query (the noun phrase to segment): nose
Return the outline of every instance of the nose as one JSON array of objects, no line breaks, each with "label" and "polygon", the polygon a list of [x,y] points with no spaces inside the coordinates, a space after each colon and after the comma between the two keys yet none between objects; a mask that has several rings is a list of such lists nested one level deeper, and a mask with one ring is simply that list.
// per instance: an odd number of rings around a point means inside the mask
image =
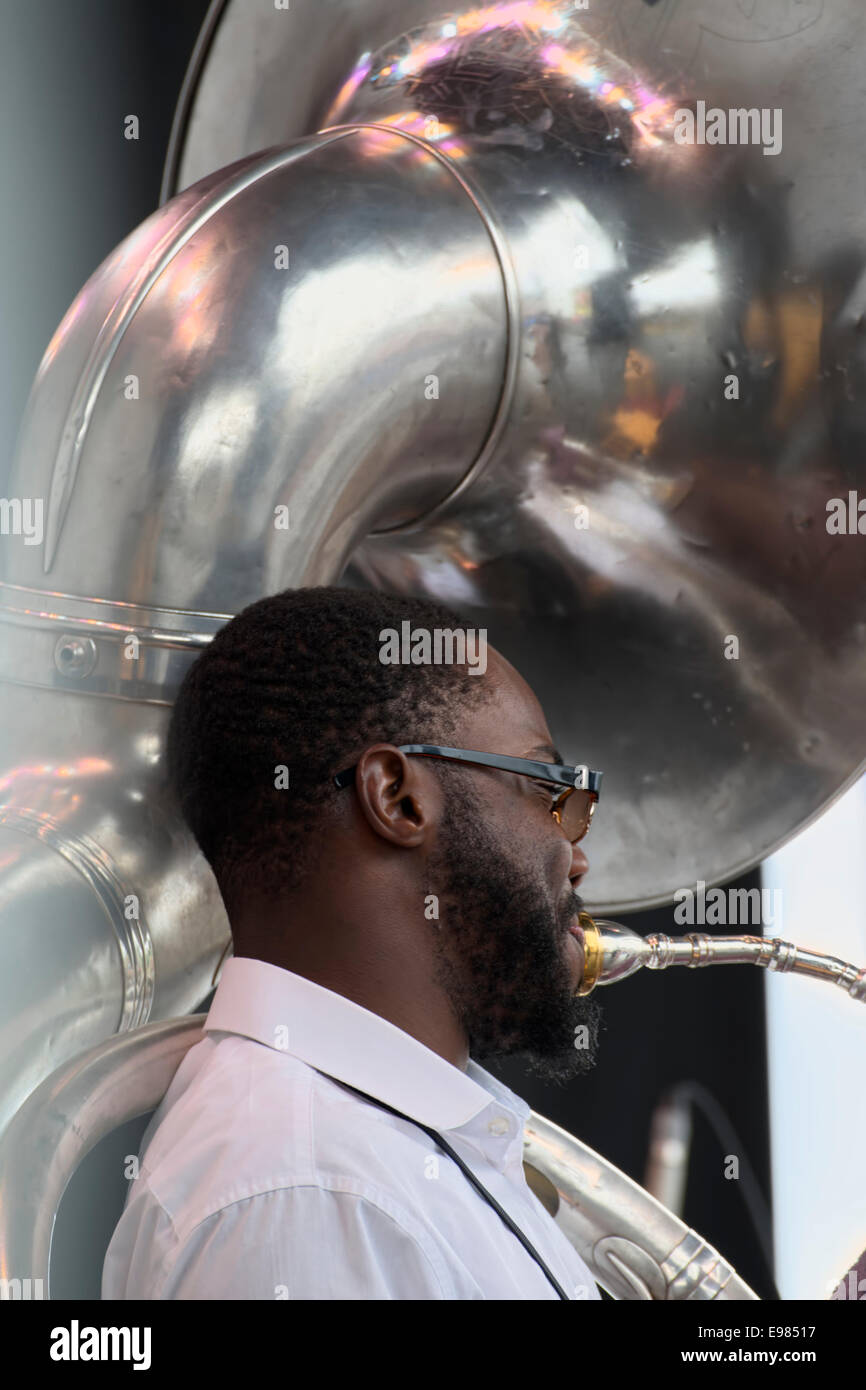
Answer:
[{"label": "nose", "polygon": [[569,876],[575,889],[585,876],[589,869],[589,862],[579,842],[572,845],[572,862]]}]

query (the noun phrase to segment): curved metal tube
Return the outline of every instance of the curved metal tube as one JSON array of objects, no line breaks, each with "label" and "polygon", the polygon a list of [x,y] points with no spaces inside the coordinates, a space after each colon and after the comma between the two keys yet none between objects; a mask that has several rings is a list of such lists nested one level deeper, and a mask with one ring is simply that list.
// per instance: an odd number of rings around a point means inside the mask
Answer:
[{"label": "curved metal tube", "polygon": [[677,964],[693,968],[723,964],[751,964],[781,973],[796,973],[831,982],[860,1002],[866,1002],[866,967],[859,968],[838,958],[797,946],[778,938],[766,938],[749,935],[714,937],[697,932],[676,939],[661,933],[642,937],[630,928],[614,921],[593,918],[583,911],[579,916],[584,935],[585,969],[578,995],[588,995],[598,985],[608,985],[626,979],[640,969],[663,970]]},{"label": "curved metal tube", "polygon": [[65,1189],[80,1163],[102,1138],[131,1119],[147,1114],[158,1106],[187,1050],[202,1037],[206,1013],[154,1023],[112,1039],[65,1064],[38,1086],[8,1124],[0,1140],[0,1278],[41,1280],[46,1297],[50,1297],[51,1244],[58,1210]]},{"label": "curved metal tube", "polygon": [[618,1300],[751,1300],[759,1297],[708,1242],[613,1164],[565,1130],[533,1111],[525,1129],[524,1164],[529,1166],[526,1179],[593,1272],[596,1281]]},{"label": "curved metal tube", "polygon": [[[206,1013],[147,1025],[107,1042],[66,1064],[40,1085],[19,1110],[0,1139],[0,1277],[40,1279],[49,1298],[52,1235],[62,1195],[78,1165],[102,1138],[128,1121],[156,1110],[187,1050],[201,1039]],[[713,1248],[631,1179],[585,1144],[533,1111],[524,1132],[527,1181],[586,1261],[598,1282],[617,1299],[753,1299],[757,1297]]]},{"label": "curved metal tube", "polygon": [[0,1029],[0,1129],[34,1087],[67,1058],[120,1031],[195,1008],[205,996],[230,930],[217,886],[163,783],[162,753],[171,704],[187,667],[228,618],[267,592],[337,581],[358,541],[374,529],[415,521],[457,486],[496,432],[513,346],[501,254],[478,202],[441,155],[400,132],[348,128],[250,157],[202,181],[153,214],[95,272],[63,320],[46,353],[27,409],[9,492],[45,500],[43,545],[3,542],[0,567]]}]

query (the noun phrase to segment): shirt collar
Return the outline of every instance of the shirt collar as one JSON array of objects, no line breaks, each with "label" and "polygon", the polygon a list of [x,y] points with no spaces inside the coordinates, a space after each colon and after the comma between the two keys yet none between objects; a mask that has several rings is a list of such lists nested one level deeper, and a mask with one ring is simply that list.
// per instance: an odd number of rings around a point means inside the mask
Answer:
[{"label": "shirt collar", "polygon": [[524,1101],[471,1059],[464,1072],[389,1021],[349,999],[282,967],[250,957],[231,957],[225,962],[204,1029],[235,1033],[294,1056],[322,1072],[370,1094],[413,1119],[438,1130],[457,1129],[474,1119],[489,1105],[510,1111],[520,1133],[532,1110]]}]

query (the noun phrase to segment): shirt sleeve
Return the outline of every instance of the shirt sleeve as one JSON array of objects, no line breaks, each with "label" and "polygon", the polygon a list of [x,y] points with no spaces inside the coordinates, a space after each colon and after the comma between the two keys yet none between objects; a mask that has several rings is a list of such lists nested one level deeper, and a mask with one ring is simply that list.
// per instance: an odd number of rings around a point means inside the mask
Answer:
[{"label": "shirt sleeve", "polygon": [[226,1207],[199,1223],[165,1260],[158,1284],[150,1294],[141,1291],[138,1296],[174,1300],[438,1300],[458,1297],[444,1255],[417,1220],[394,1205],[388,1196],[310,1184],[261,1193]]}]

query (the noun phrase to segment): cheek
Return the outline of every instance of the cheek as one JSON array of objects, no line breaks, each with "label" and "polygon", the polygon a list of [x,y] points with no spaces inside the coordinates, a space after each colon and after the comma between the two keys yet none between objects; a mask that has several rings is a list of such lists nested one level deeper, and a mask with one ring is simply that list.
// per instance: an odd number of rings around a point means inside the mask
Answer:
[{"label": "cheek", "polygon": [[550,884],[554,895],[559,895],[567,884],[572,860],[572,849],[549,812],[530,796],[500,794],[493,796],[483,809],[479,804],[479,815],[490,814],[508,863]]},{"label": "cheek", "polygon": [[555,848],[555,852],[551,854],[551,869],[554,880],[557,884],[568,885],[573,857],[573,851],[571,845],[560,832],[557,838],[558,842]]},{"label": "cheek", "polygon": [[528,872],[550,884],[555,895],[559,895],[567,885],[572,861],[572,848],[549,812],[527,801],[520,809],[524,813],[515,817],[512,811],[509,823],[512,836],[513,853]]},{"label": "cheek", "polygon": [[537,848],[536,868],[544,873],[556,896],[563,894],[568,886],[573,856],[573,850],[557,823],[548,814],[546,823],[538,828],[536,840]]}]

